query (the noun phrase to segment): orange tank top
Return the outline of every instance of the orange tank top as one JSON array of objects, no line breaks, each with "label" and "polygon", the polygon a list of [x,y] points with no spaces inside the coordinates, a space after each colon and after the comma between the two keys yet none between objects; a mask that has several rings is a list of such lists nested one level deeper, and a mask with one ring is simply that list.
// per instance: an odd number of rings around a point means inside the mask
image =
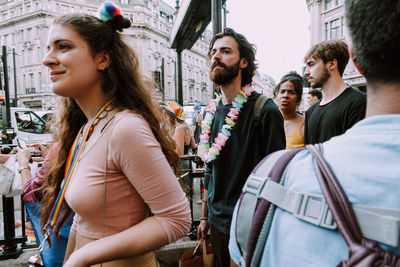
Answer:
[{"label": "orange tank top", "polygon": [[301,136],[300,131],[301,128],[304,124],[304,120],[303,122],[297,130],[297,131],[294,132],[285,136],[286,138],[286,149],[291,149],[305,146],[304,142],[304,138]]}]

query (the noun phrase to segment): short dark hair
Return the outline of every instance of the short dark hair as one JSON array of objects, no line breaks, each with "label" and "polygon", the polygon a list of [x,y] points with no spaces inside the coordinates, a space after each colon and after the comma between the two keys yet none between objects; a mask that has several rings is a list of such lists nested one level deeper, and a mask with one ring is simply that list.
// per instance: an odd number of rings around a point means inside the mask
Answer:
[{"label": "short dark hair", "polygon": [[297,97],[297,105],[299,105],[301,101],[303,92],[303,83],[304,81],[301,75],[300,75],[295,71],[290,71],[290,72],[283,76],[277,86],[275,86],[274,91],[274,97],[276,97],[280,88],[280,86],[284,83],[288,81],[294,84]]},{"label": "short dark hair", "polygon": [[230,28],[225,28],[223,31],[215,35],[212,39],[210,43],[208,55],[209,59],[211,59],[211,51],[216,40],[228,36],[234,38],[238,45],[239,55],[240,53],[240,58],[245,58],[247,61],[247,67],[242,70],[242,78],[241,85],[244,86],[252,83],[252,79],[255,74],[257,67],[257,63],[255,57],[256,49],[255,45],[250,43],[245,36],[241,34],[236,32]]},{"label": "short dark hair", "polygon": [[354,50],[356,57],[355,61],[357,62],[369,84],[384,83],[392,82],[399,83],[400,79],[400,4],[399,0],[383,0],[379,1],[369,0],[358,1],[354,0],[346,0],[346,19],[352,39]]},{"label": "short dark hair", "polygon": [[314,96],[318,98],[319,101],[322,97],[322,92],[320,90],[316,89],[313,89],[309,91],[308,94],[309,94],[314,97]]},{"label": "short dark hair", "polygon": [[305,64],[310,58],[321,59],[325,64],[331,60],[336,59],[338,67],[338,70],[341,76],[342,76],[347,65],[349,60],[349,56],[348,45],[342,40],[331,40],[327,41],[324,41],[317,44],[310,48],[306,54],[304,58]]}]

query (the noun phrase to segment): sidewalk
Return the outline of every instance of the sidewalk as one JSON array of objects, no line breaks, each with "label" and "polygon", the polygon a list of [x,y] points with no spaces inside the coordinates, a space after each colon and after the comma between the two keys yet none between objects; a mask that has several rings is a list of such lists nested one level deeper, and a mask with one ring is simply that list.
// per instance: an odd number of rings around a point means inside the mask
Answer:
[{"label": "sidewalk", "polygon": [[36,248],[32,248],[30,249],[24,249],[22,254],[16,259],[2,260],[0,262],[0,266],[3,267],[25,267],[29,266],[27,265],[29,258],[39,252],[38,251]]}]

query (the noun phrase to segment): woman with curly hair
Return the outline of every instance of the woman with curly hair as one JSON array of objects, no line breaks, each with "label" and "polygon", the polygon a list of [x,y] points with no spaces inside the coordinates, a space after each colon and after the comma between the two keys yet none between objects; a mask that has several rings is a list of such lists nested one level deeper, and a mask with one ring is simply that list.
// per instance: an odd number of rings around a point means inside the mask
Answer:
[{"label": "woman with curly hair", "polygon": [[[122,29],[130,27],[130,21],[122,16],[120,9],[111,2],[105,2],[99,11],[100,19],[90,15],[78,14],[64,15],[54,21],[49,31],[47,52],[42,63],[49,68],[53,92],[63,97],[58,118],[57,131],[59,143],[59,152],[50,163],[49,172],[46,179],[47,187],[43,201],[42,224],[57,232],[73,210],[75,215],[67,247],[64,266],[92,266],[101,263],[103,267],[118,266],[158,266],[154,250],[181,237],[189,230],[191,222],[188,202],[174,175],[179,161],[172,138],[162,126],[158,107],[152,102],[151,92],[139,70],[138,58],[135,53],[121,38]],[[61,205],[64,209],[61,215]]]}]

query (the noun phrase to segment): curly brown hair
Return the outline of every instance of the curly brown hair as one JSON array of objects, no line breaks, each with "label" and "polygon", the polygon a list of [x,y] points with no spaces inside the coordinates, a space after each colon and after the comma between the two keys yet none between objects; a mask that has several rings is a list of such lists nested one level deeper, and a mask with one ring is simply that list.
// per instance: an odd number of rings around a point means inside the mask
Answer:
[{"label": "curly brown hair", "polygon": [[[147,121],[165,156],[174,171],[177,172],[179,158],[175,150],[175,143],[166,128],[162,126],[161,115],[158,104],[153,103],[149,83],[140,72],[138,57],[131,47],[124,42],[120,33],[115,30],[115,25],[102,21],[94,16],[83,14],[68,14],[55,19],[54,24],[70,27],[86,40],[93,55],[105,50],[110,56],[110,65],[107,71],[104,71],[102,85],[103,90],[107,99],[111,99],[114,108],[131,110],[140,115]],[[73,98],[62,98],[59,113],[55,127],[58,131],[55,137],[59,142],[59,151],[56,157],[49,162],[49,167],[46,178],[46,190],[42,201],[43,205],[41,220],[42,226],[46,224],[59,192],[63,180],[66,160],[71,146],[82,125],[88,120]],[[54,229],[57,235],[60,228],[72,211],[64,201],[64,211]]]},{"label": "curly brown hair", "polygon": [[342,76],[347,65],[349,60],[350,54],[349,56],[348,46],[345,41],[341,40],[330,40],[328,41],[324,41],[317,44],[310,48],[306,54],[304,58],[305,63],[312,58],[317,59],[321,59],[325,65],[327,63],[332,59],[336,59],[339,73]]}]

